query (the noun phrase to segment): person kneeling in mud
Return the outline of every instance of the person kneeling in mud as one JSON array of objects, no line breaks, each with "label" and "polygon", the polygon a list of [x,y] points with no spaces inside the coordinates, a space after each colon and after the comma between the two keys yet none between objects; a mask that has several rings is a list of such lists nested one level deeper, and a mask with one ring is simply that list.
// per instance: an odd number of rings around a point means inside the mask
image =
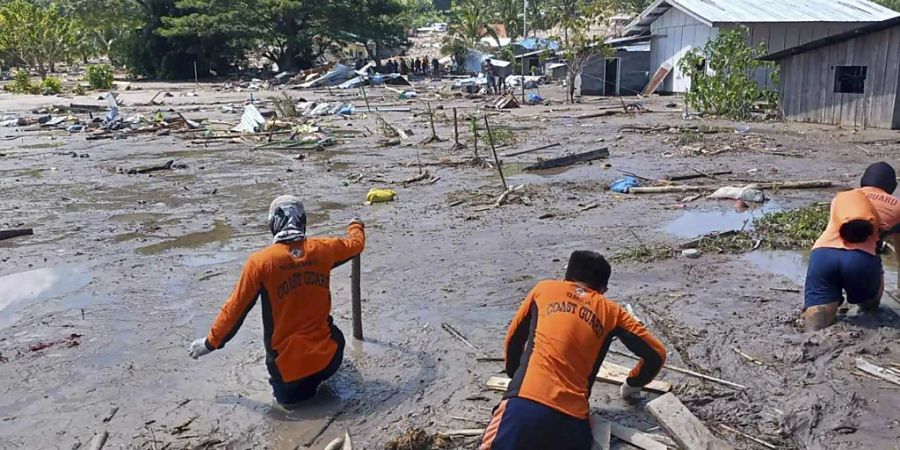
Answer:
[{"label": "person kneeling in mud", "polygon": [[349,223],[346,238],[312,238],[306,236],[306,214],[302,203],[295,196],[280,196],[271,203],[267,222],[275,240],[272,245],[250,256],[230,297],[221,309],[206,337],[195,340],[190,346],[189,353],[195,359],[221,348],[235,335],[258,298],[261,299],[266,361],[275,400],[286,408],[314,397],[320,384],[335,374],[342,362],[345,342],[343,335],[331,318],[330,271],[363,252],[365,243],[364,224],[356,218]]},{"label": "person kneeling in mud", "polygon": [[862,177],[860,188],[837,194],[831,204],[829,222],[825,230],[815,243],[810,256],[804,292],[804,323],[807,331],[815,331],[828,327],[836,321],[839,308],[846,294],[848,303],[856,305],[862,311],[878,310],[884,289],[884,273],[881,258],[878,254],[879,240],[891,236],[896,250],[900,250],[897,233],[900,222],[900,200],[892,195],[897,186],[895,171],[888,163],[880,162],[869,166]]},{"label": "person kneeling in mud", "polygon": [[604,296],[611,271],[610,265],[601,254],[588,251],[575,251],[570,258],[565,279],[541,281],[530,292],[514,317],[506,338],[506,372],[512,379],[501,403],[496,408],[482,438],[481,450],[582,450],[590,450],[593,441],[589,420],[589,399],[594,381],[613,339],[617,338],[630,350],[641,358],[619,390],[624,399],[634,397],[658,374],[666,359],[666,352],[662,344],[622,307]]}]

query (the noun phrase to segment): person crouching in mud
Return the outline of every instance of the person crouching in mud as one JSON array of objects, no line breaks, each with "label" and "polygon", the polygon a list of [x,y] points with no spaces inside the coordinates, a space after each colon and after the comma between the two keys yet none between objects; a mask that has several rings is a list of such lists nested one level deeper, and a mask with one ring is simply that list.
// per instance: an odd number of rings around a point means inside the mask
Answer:
[{"label": "person crouching in mud", "polygon": [[266,361],[275,400],[286,408],[313,397],[321,383],[335,374],[342,362],[345,342],[344,336],[331,317],[330,274],[332,269],[357,256],[363,251],[365,243],[364,224],[356,218],[348,225],[347,238],[312,238],[306,236],[306,216],[303,204],[297,197],[286,195],[275,199],[269,208],[268,223],[274,238],[273,244],[250,256],[231,295],[219,312],[207,336],[196,340],[190,345],[189,354],[195,359],[221,348],[235,335],[257,299],[261,299]]},{"label": "person crouching in mud", "polygon": [[888,163],[880,162],[869,166],[862,177],[860,188],[836,194],[831,204],[829,222],[825,230],[815,243],[810,256],[804,292],[804,323],[807,331],[821,330],[836,322],[839,307],[844,300],[843,293],[846,292],[848,303],[856,305],[862,311],[878,310],[884,289],[884,274],[881,258],[877,251],[880,239],[891,236],[896,250],[900,250],[898,235],[900,220],[900,199],[892,195],[897,186],[895,170]]}]

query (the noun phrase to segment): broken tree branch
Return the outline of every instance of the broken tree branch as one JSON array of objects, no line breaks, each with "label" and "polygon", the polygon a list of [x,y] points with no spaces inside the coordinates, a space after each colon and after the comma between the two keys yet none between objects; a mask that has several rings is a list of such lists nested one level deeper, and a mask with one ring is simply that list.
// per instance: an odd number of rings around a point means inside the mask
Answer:
[{"label": "broken tree branch", "polygon": [[494,144],[493,137],[489,123],[486,113],[484,116],[484,120],[488,137],[489,144],[491,148],[497,169],[503,185],[504,190],[508,191],[509,187],[502,169],[502,166],[500,161]]}]

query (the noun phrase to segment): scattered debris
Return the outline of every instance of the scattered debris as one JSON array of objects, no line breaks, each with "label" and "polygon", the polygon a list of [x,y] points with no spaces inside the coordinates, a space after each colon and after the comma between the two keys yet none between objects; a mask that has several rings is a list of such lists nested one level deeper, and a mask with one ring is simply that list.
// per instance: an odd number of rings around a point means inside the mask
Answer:
[{"label": "scattered debris", "polygon": [[230,131],[241,133],[256,133],[265,130],[266,121],[258,109],[253,105],[246,105],[241,119],[240,124],[230,130]]},{"label": "scattered debris", "polygon": [[748,434],[724,424],[719,424],[720,427],[725,430],[736,434],[772,450],[777,450],[779,447]]},{"label": "scattered debris", "polygon": [[727,186],[718,189],[707,197],[711,199],[724,199],[741,200],[746,202],[763,203],[766,199],[765,195],[762,190],[758,189],[755,185],[752,184],[741,187]]},{"label": "scattered debris", "polygon": [[105,444],[109,436],[108,431],[104,430],[99,433],[95,434],[92,439],[88,445],[87,450],[101,450]]},{"label": "scattered debris", "polygon": [[401,435],[389,441],[384,449],[389,450],[436,450],[449,448],[451,444],[451,439],[438,433],[432,435],[420,428],[410,428]]},{"label": "scattered debris", "polygon": [[[829,188],[833,186],[832,181],[822,180],[814,180],[812,181],[790,182],[761,182],[752,184],[757,188],[762,189],[776,190],[787,189],[816,189]],[[672,185],[670,186],[662,186],[640,187],[629,189],[629,193],[634,194],[682,193],[687,192],[710,191],[718,188],[710,186]]]},{"label": "scattered debris", "polygon": [[514,95],[508,94],[503,96],[494,102],[493,103],[493,107],[496,109],[509,109],[518,108],[519,104]]},{"label": "scattered debris", "polygon": [[871,363],[862,358],[856,358],[856,367],[862,371],[893,384],[900,386],[900,374],[895,373],[890,370]]}]

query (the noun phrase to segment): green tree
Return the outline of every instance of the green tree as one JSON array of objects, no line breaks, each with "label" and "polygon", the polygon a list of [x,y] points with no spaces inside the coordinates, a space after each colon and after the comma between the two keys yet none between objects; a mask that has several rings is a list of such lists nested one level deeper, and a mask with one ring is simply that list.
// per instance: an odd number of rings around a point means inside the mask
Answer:
[{"label": "green tree", "polygon": [[348,8],[351,13],[347,15],[341,29],[347,32],[341,37],[363,45],[369,58],[380,68],[380,56],[382,48],[391,47],[405,47],[410,44],[406,38],[404,24],[397,18],[404,12],[404,7],[398,0],[357,0],[354,7]]},{"label": "green tree", "polygon": [[621,6],[617,0],[551,0],[547,6],[548,15],[551,21],[564,35],[560,38],[556,38],[562,42],[561,49],[567,63],[567,98],[569,102],[574,102],[574,98],[577,79],[585,67],[597,59],[606,57],[611,50],[605,45],[605,35],[592,32],[592,28],[602,23]]},{"label": "green tree", "polygon": [[62,14],[58,5],[54,3],[43,6],[22,0],[14,0],[0,5],[0,50],[14,56],[18,62],[38,72],[43,79],[49,73],[55,71],[56,64],[65,61],[69,56],[77,41],[75,22],[72,18]]},{"label": "green tree", "polygon": [[767,55],[765,43],[755,47],[748,46],[745,30],[731,29],[721,31],[714,40],[709,41],[702,49],[694,49],[687,53],[679,62],[679,69],[691,79],[691,87],[685,95],[686,104],[701,112],[744,119],[750,116],[753,103],[760,100],[767,100],[771,103],[777,103],[776,94],[762,89],[753,77],[754,73],[760,69],[771,69],[770,76],[777,79],[777,72],[773,63],[759,61],[759,57]]},{"label": "green tree", "polygon": [[499,37],[493,27],[493,20],[490,9],[485,0],[460,0],[460,3],[451,9],[448,39],[454,40],[458,40],[471,47],[477,46],[481,38],[485,36],[489,36],[495,40],[499,47],[500,43]]}]

